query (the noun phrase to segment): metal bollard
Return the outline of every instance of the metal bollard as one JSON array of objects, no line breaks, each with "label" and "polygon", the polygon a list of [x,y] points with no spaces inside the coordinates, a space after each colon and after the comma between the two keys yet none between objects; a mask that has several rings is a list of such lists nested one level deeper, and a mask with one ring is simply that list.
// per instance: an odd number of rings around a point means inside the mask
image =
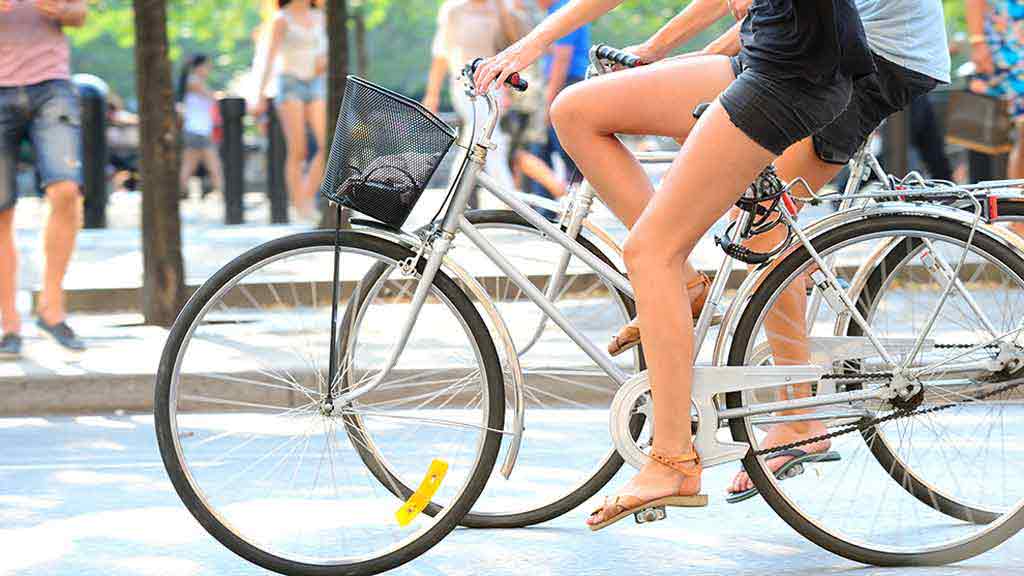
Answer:
[{"label": "metal bollard", "polygon": [[285,166],[287,151],[284,136],[275,107],[271,102],[268,112],[268,118],[267,137],[268,141],[267,156],[267,191],[271,208],[271,224],[287,224],[289,220],[288,208],[289,198],[285,175]]},{"label": "metal bollard", "polygon": [[221,99],[219,103],[223,126],[223,141],[221,149],[222,160],[224,175],[225,223],[231,225],[244,223],[244,214],[243,201],[245,190],[244,176],[245,156],[243,137],[243,120],[246,110],[245,99],[230,97]]},{"label": "metal bollard", "polygon": [[84,198],[84,228],[99,229],[107,227],[106,209],[108,201],[107,176],[106,171],[108,162],[107,121],[107,101],[108,89],[105,82],[91,75],[77,75],[73,78],[79,93],[81,107],[82,175]]}]

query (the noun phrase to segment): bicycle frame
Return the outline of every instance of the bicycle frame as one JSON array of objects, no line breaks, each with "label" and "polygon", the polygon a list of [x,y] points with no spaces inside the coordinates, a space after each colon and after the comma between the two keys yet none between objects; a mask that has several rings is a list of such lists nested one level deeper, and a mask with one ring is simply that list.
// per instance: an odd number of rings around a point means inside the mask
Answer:
[{"label": "bicycle frame", "polygon": [[[416,271],[420,258],[426,258],[421,278],[413,295],[409,316],[383,370],[367,384],[341,394],[337,399],[343,404],[350,403],[380,386],[398,360],[412,331],[435,275],[441,268],[456,235],[461,232],[489,259],[621,388],[628,383],[634,388],[646,385],[646,374],[631,378],[565,317],[553,302],[571,257],[575,256],[601,277],[630,297],[635,297],[632,288],[624,275],[595,256],[574,240],[592,206],[594,191],[584,187],[564,224],[566,230],[546,220],[515,192],[505,189],[482,171],[500,113],[500,107],[493,94],[487,94],[488,120],[480,138],[470,135],[467,142],[460,142],[462,174],[453,184],[453,195],[441,223],[430,235],[413,261],[403,264],[403,270]],[[732,410],[719,410],[716,399],[721,394],[818,381],[825,372],[819,365],[775,367],[706,367],[696,369],[693,387],[693,402],[701,416],[695,441],[707,467],[733,461],[742,457],[748,447],[730,442],[720,442],[714,437],[719,423],[724,419],[872,399],[891,399],[895,390],[888,384],[855,392],[829,393]],[[565,250],[545,294],[506,259],[492,243],[464,217],[471,194],[479,184]],[[723,294],[734,264],[731,258],[725,257],[712,285],[709,300],[713,305],[705,307],[697,323],[695,335],[697,351],[707,335],[715,309]],[[882,175],[881,168],[871,155],[861,150],[855,162],[843,203],[853,207],[861,200],[867,202],[882,195],[856,194],[866,170]],[[854,320],[861,325],[871,345],[884,360],[891,361],[884,342],[878,339],[845,293],[838,290],[843,305]],[[795,229],[800,242],[789,250],[802,245],[810,249],[826,277],[823,283],[835,287],[839,283],[827,264],[809,245],[813,234]],[[904,370],[925,344],[927,330],[913,344],[915,352],[905,361]],[[740,225],[733,228],[733,241],[739,241],[740,232],[752,216],[743,210]],[[977,230],[981,223],[980,206],[971,220],[972,230]],[[954,211],[962,221],[963,211],[935,207],[944,216]],[[522,429],[495,432],[514,435],[519,441]],[[946,286],[943,301],[957,284],[951,281]],[[782,217],[795,228],[795,220],[783,211]],[[735,316],[736,298],[726,317]]]}]

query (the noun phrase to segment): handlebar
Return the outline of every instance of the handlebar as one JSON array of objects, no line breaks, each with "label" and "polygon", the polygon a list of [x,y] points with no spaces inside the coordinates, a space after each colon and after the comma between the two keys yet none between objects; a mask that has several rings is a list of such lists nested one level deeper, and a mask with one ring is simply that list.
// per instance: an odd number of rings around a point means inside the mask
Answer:
[{"label": "handlebar", "polygon": [[598,59],[629,68],[641,66],[645,64],[639,57],[621,50],[602,44],[594,47],[594,54]]},{"label": "handlebar", "polygon": [[[513,73],[506,79],[505,84],[509,87],[519,92],[525,92],[529,87],[529,83],[518,73]],[[477,58],[470,63],[466,68],[466,73],[468,78],[472,78],[475,74],[480,65],[484,62],[484,58]]]}]

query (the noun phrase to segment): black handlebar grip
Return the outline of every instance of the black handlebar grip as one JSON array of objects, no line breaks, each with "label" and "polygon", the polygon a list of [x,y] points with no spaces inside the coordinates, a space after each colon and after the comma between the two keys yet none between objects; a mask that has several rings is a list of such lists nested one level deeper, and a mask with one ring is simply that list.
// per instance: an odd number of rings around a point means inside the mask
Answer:
[{"label": "black handlebar grip", "polygon": [[643,64],[642,60],[636,56],[620,50],[611,47],[606,45],[598,45],[596,52],[597,57],[603,60],[616,64],[630,68],[634,68]]},{"label": "black handlebar grip", "polygon": [[[518,73],[513,73],[506,79],[505,84],[516,91],[525,92],[529,87],[529,83]],[[477,58],[470,63],[467,67],[468,76],[470,77],[474,76],[480,65],[484,62],[484,58]]]}]

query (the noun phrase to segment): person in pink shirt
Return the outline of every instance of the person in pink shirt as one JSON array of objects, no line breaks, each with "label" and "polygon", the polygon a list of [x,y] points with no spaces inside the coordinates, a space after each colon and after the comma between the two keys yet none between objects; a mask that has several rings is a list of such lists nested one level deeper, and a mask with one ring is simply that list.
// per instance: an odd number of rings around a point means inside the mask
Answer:
[{"label": "person in pink shirt", "polygon": [[66,322],[62,284],[80,226],[82,201],[81,192],[80,108],[76,92],[70,81],[70,48],[62,27],[83,25],[87,15],[86,0],[0,0],[0,325],[0,356],[18,356],[21,352],[21,320],[16,308],[17,252],[14,236],[14,207],[17,200],[16,173],[18,151],[25,140],[31,144],[40,185],[44,190],[50,207],[43,245],[45,258],[43,285],[38,304],[38,327],[66,349],[81,351],[86,347]]}]

